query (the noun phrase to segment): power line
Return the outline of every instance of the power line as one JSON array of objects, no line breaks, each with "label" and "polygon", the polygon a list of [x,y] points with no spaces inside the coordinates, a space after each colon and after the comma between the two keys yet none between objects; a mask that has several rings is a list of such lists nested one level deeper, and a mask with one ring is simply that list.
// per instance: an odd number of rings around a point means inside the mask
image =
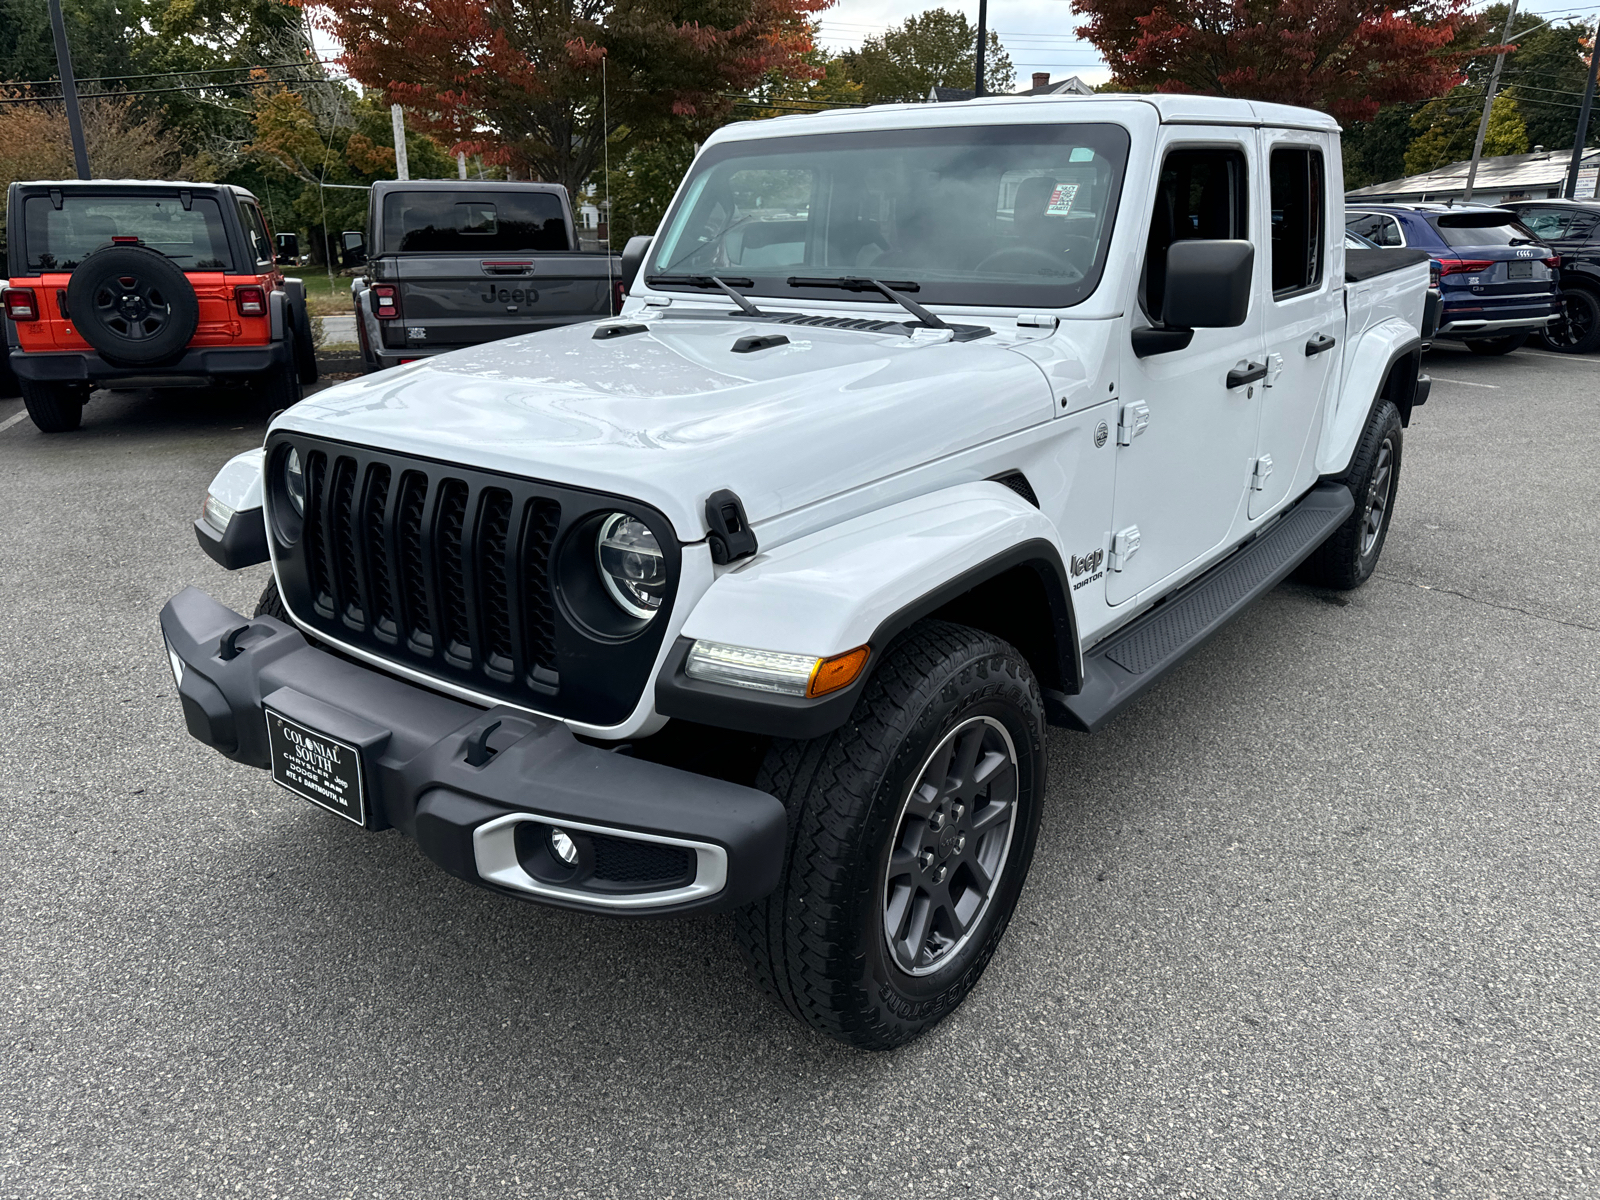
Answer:
[{"label": "power line", "polygon": [[[206,75],[245,71],[279,69],[291,67],[335,65],[338,59],[316,59],[292,62],[206,69],[183,70],[155,73],[82,78],[79,83],[100,83],[122,80],[148,79]],[[0,81],[0,86],[44,86],[59,83],[59,79]]]},{"label": "power line", "polygon": [[[354,82],[349,76],[310,80],[284,79],[272,79],[227,83],[210,83],[172,87],[105,91],[92,93],[80,92],[78,98],[121,98],[160,94],[237,89],[249,89],[274,83],[329,86]],[[65,99],[60,95],[43,96],[0,97],[0,104],[58,103]]]}]

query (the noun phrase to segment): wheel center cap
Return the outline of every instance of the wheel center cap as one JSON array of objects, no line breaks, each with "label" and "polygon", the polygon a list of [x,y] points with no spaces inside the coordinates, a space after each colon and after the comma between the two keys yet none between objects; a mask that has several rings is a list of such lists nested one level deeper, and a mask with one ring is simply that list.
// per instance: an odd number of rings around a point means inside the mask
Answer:
[{"label": "wheel center cap", "polygon": [[941,859],[946,859],[957,851],[963,839],[959,831],[952,827],[948,827],[942,835],[938,844],[938,854]]},{"label": "wheel center cap", "polygon": [[140,297],[133,295],[124,295],[121,300],[119,306],[122,315],[130,319],[137,319],[145,315],[148,307]]}]

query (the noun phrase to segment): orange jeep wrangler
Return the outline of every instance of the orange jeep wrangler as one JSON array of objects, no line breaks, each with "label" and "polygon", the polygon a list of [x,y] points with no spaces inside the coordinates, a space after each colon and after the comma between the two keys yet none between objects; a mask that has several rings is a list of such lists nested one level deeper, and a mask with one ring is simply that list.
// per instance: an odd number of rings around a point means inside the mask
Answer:
[{"label": "orange jeep wrangler", "polygon": [[[9,284],[3,291],[5,346],[29,415],[41,431],[52,433],[76,430],[91,390],[249,383],[266,410],[290,407],[318,374],[301,280],[283,277],[274,255],[274,241],[254,195],[231,185],[153,181],[12,182],[8,190],[7,249]],[[287,259],[298,251],[291,234],[277,243]]]}]

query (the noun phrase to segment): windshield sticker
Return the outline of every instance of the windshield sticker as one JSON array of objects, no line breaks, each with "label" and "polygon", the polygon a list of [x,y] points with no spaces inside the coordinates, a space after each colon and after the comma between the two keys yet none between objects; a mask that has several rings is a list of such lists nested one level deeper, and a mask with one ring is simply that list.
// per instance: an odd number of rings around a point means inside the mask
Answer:
[{"label": "windshield sticker", "polygon": [[1088,147],[1076,147],[1072,149],[1069,160],[1073,163],[1091,161],[1094,159],[1094,153],[1092,149]]},{"label": "windshield sticker", "polygon": [[1070,213],[1078,188],[1078,184],[1059,184],[1052,193],[1046,212],[1051,215],[1066,215]]}]

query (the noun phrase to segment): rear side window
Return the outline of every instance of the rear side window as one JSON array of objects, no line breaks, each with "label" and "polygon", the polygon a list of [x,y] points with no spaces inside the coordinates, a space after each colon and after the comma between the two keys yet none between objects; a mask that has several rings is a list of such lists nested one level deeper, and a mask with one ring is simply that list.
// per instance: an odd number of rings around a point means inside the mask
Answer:
[{"label": "rear side window", "polygon": [[1248,239],[1247,162],[1242,151],[1222,147],[1172,151],[1164,161],[1157,188],[1142,285],[1144,308],[1153,321],[1159,321],[1163,310],[1167,251],[1174,242],[1187,239]]},{"label": "rear side window", "polygon": [[116,237],[137,236],[144,244],[169,256],[185,271],[231,269],[231,259],[219,204],[212,198],[194,197],[187,211],[178,196],[109,196],[83,194],[62,196],[62,208],[56,210],[49,196],[30,196],[24,200],[24,242],[27,271],[72,271],[88,255]]},{"label": "rear side window", "polygon": [[383,201],[384,245],[389,250],[412,252],[510,253],[570,250],[571,246],[561,198],[550,193],[473,193],[468,191],[392,192]]},{"label": "rear side window", "polygon": [[1489,248],[1532,244],[1538,240],[1532,232],[1508,214],[1463,214],[1442,214],[1429,220],[1446,244],[1454,249]]},{"label": "rear side window", "polygon": [[1271,233],[1271,265],[1274,296],[1279,298],[1315,288],[1321,284],[1326,241],[1323,158],[1319,149],[1305,147],[1275,148],[1270,155]]},{"label": "rear side window", "polygon": [[245,232],[247,240],[258,264],[270,264],[273,260],[273,256],[270,237],[259,209],[248,201],[240,200],[239,205],[241,225]]},{"label": "rear side window", "polygon": [[1397,247],[1405,245],[1404,239],[1398,223],[1393,217],[1385,214],[1358,214],[1348,215],[1345,226],[1381,247]]},{"label": "rear side window", "polygon": [[1600,213],[1585,209],[1554,208],[1550,209],[1525,209],[1520,212],[1521,223],[1538,238],[1549,240],[1568,240],[1585,239],[1592,235],[1600,221]]}]

